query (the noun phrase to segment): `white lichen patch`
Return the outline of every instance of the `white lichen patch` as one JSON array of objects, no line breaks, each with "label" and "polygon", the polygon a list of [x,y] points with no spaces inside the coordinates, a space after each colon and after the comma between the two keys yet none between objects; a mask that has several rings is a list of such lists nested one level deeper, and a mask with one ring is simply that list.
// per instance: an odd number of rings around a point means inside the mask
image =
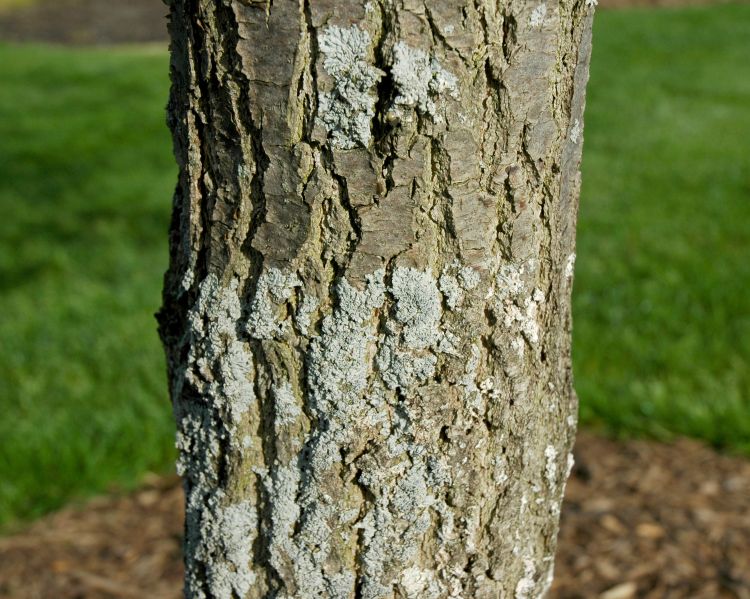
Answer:
[{"label": "white lichen patch", "polygon": [[437,346],[437,352],[452,355],[458,357],[461,355],[459,350],[460,344],[460,338],[449,330],[444,330],[441,334],[441,336]]},{"label": "white lichen patch", "polygon": [[574,274],[575,263],[576,259],[576,253],[571,253],[566,260],[564,270],[564,274],[567,279],[570,279]]},{"label": "white lichen patch", "polygon": [[[360,580],[363,598],[372,599],[390,596],[397,585],[409,596],[438,596],[441,591],[437,578],[423,581],[415,561],[420,541],[432,524],[431,509],[440,510],[443,524],[450,518],[450,508],[433,495],[450,482],[450,473],[441,471],[435,459],[430,460],[429,450],[415,441],[412,419],[399,397],[412,397],[419,386],[434,376],[439,342],[446,337],[441,329],[442,299],[436,278],[429,272],[410,268],[396,267],[387,285],[382,270],[369,277],[365,289],[358,289],[341,279],[336,288],[337,301],[333,311],[321,322],[321,335],[312,339],[308,361],[308,407],[321,424],[309,444],[309,461],[318,479],[324,480],[326,471],[337,469],[343,448],[357,442],[358,432],[364,427],[379,432],[390,468],[380,463],[360,466],[358,484],[366,486],[374,498],[368,510],[357,523],[362,545]],[[323,573],[328,549],[313,542],[313,530],[325,530],[333,516],[324,509],[334,501],[312,480],[306,487],[300,517],[303,524],[298,535],[311,531],[307,546],[318,547],[310,566]],[[405,580],[397,573],[416,567]],[[377,314],[384,331],[377,336]],[[398,396],[389,391],[399,388]]]},{"label": "white lichen patch", "polygon": [[239,503],[218,507],[213,511],[206,512],[212,517],[203,517],[203,545],[197,555],[207,566],[207,577],[213,596],[222,599],[229,599],[246,596],[255,582],[256,577],[250,565],[252,557],[252,546],[257,534],[257,511],[252,502],[246,500]]},{"label": "white lichen patch", "polygon": [[573,469],[575,464],[575,460],[574,456],[572,452],[569,452],[567,456],[566,473],[566,481],[570,475]]},{"label": "white lichen patch", "polygon": [[439,280],[440,290],[445,297],[447,305],[452,309],[455,309],[463,299],[463,290],[456,277],[445,272],[444,271]]},{"label": "white lichen patch", "polygon": [[464,394],[465,402],[474,415],[481,416],[485,413],[485,403],[482,392],[477,384],[477,374],[479,367],[482,353],[478,344],[472,342],[471,349],[471,354],[465,366],[465,373],[460,380],[460,384],[464,390]]},{"label": "white lichen patch", "polygon": [[238,289],[238,282],[235,278],[226,286],[222,287],[215,275],[208,275],[201,284],[197,301],[188,314],[190,347],[186,378],[203,395],[211,398],[215,407],[224,412],[228,422],[236,423],[248,410],[255,397],[252,381],[253,359],[250,351],[238,337],[237,326],[242,312]]},{"label": "white lichen patch", "polygon": [[369,373],[370,353],[376,341],[372,320],[375,310],[383,305],[385,297],[384,271],[379,271],[369,277],[366,289],[362,292],[343,279],[337,286],[338,304],[333,313],[323,318],[321,335],[313,340],[310,348],[308,374],[312,407],[323,417],[329,418],[339,410],[351,409],[361,402],[361,396],[366,387]]},{"label": "white lichen patch", "polygon": [[569,135],[571,141],[575,144],[577,144],[580,138],[581,132],[582,132],[579,119],[575,119]]},{"label": "white lichen patch", "polygon": [[327,27],[320,36],[318,40],[319,47],[324,57],[323,66],[333,80],[333,90],[319,94],[318,121],[326,129],[334,146],[344,149],[350,149],[359,145],[368,147],[371,135],[371,126],[376,99],[373,89],[383,74],[369,62],[371,40],[368,32],[353,25],[347,29],[334,26]]},{"label": "white lichen patch", "polygon": [[[358,527],[362,529],[365,548],[363,556],[364,575],[362,582],[362,597],[369,599],[377,599],[393,596],[391,585],[398,582],[412,597],[439,596],[441,589],[436,580],[421,571],[414,562],[417,555],[420,540],[431,525],[430,507],[443,511],[449,508],[441,501],[437,503],[433,494],[439,490],[428,473],[424,458],[425,448],[406,442],[404,435],[408,430],[397,430],[392,434],[400,438],[395,445],[402,446],[409,459],[390,470],[364,472],[360,481],[369,487],[376,496],[375,506],[365,516]],[[394,581],[392,572],[402,572]],[[423,594],[414,594],[420,586]],[[409,572],[405,579],[404,572]]]},{"label": "white lichen patch", "polygon": [[537,345],[540,339],[541,325],[539,309],[546,300],[544,293],[538,288],[529,288],[528,279],[532,277],[534,273],[533,268],[522,265],[506,264],[501,268],[496,277],[494,310],[505,329],[514,335],[511,345],[515,353],[521,358],[525,351],[524,339],[533,346]]},{"label": "white lichen patch", "polygon": [[461,285],[465,290],[472,290],[479,284],[481,279],[480,274],[476,270],[469,266],[462,266],[458,272],[458,278]]},{"label": "white lichen patch", "polygon": [[179,454],[177,465],[178,472],[186,480],[186,595],[198,597],[203,596],[203,579],[208,584],[211,595],[224,599],[231,599],[236,596],[245,596],[255,581],[255,576],[250,561],[252,547],[257,535],[257,513],[255,505],[250,501],[231,503],[219,487],[218,466],[220,455],[220,446],[216,430],[219,423],[206,421],[206,415],[195,412],[185,416],[179,420],[176,444]]},{"label": "white lichen patch", "polygon": [[434,589],[432,594],[429,593],[430,589],[435,587],[435,575],[434,571],[422,569],[416,566],[412,566],[404,570],[401,577],[401,585],[405,594],[408,599],[419,599],[426,596],[434,596]]},{"label": "white lichen patch", "polygon": [[395,103],[402,106],[415,107],[424,114],[428,114],[439,121],[436,99],[442,96],[447,92],[454,98],[458,96],[457,78],[441,66],[437,59],[431,57],[421,49],[413,48],[402,42],[398,42],[393,49],[393,56],[392,75],[399,95],[395,98]]},{"label": "white lichen patch", "polygon": [[294,570],[296,579],[301,582],[302,576],[308,577],[306,583],[311,591],[323,592],[324,588],[322,577],[311,561],[311,556],[301,549],[293,537],[294,531],[301,514],[300,504],[296,501],[301,479],[301,473],[294,460],[289,464],[274,467],[272,474],[263,476],[263,482],[268,496],[274,498],[271,504],[270,532],[268,544],[271,565],[278,571]]},{"label": "white lichen patch", "polygon": [[308,391],[305,398],[306,406],[318,422],[317,430],[307,439],[305,454],[284,465],[276,465],[263,478],[268,495],[273,497],[272,528],[268,542],[272,565],[279,571],[291,572],[299,589],[296,597],[303,599],[322,596],[351,597],[357,576],[353,570],[330,571],[328,563],[332,538],[340,538],[344,542],[352,524],[342,522],[335,534],[336,521],[348,517],[346,509],[338,509],[340,498],[331,496],[324,482],[329,473],[339,467],[342,449],[355,441],[358,430],[364,425],[376,429],[386,424],[387,413],[377,392],[369,383],[376,343],[376,311],[385,303],[386,289],[383,270],[369,277],[365,289],[359,290],[344,279],[336,284],[336,303],[333,310],[322,320],[320,335],[313,338],[308,351],[306,368]]},{"label": "white lichen patch", "polygon": [[415,355],[411,352],[398,349],[398,342],[396,336],[388,336],[382,341],[376,358],[376,362],[384,382],[389,389],[401,388],[403,390],[408,390],[433,376],[437,360],[436,356],[432,354],[420,355]]},{"label": "white lichen patch", "polygon": [[496,290],[497,296],[501,299],[517,299],[524,291],[526,286],[523,277],[526,271],[525,265],[517,266],[513,264],[506,264],[501,267],[496,277]]},{"label": "white lichen patch", "polygon": [[291,384],[287,380],[274,388],[274,403],[275,425],[282,426],[292,424],[302,413],[301,407],[294,394]]},{"label": "white lichen patch", "polygon": [[181,418],[178,423],[175,440],[175,446],[178,451],[178,457],[176,463],[177,475],[184,476],[190,475],[207,486],[214,481],[216,468],[215,464],[219,454],[219,443],[215,432],[204,428],[202,422],[196,415],[189,414]]},{"label": "white lichen patch", "polygon": [[257,281],[255,293],[250,306],[250,312],[246,327],[248,334],[253,338],[267,340],[282,335],[287,329],[289,325],[285,315],[282,316],[280,307],[288,300],[294,292],[294,288],[301,286],[301,282],[295,273],[287,273],[275,268],[270,268],[262,273]]},{"label": "white lichen patch", "polygon": [[391,289],[396,305],[396,318],[403,326],[403,340],[408,347],[414,349],[423,349],[438,343],[440,336],[439,325],[442,313],[440,294],[437,282],[430,272],[410,268],[396,268],[392,274]]},{"label": "white lichen patch", "polygon": [[547,6],[544,4],[540,4],[531,12],[529,23],[531,27],[543,27],[547,13]]},{"label": "white lichen patch", "polygon": [[533,593],[536,587],[536,582],[535,578],[536,572],[536,565],[533,559],[529,558],[524,558],[524,575],[518,582],[515,589],[515,599],[528,599],[533,596]]},{"label": "white lichen patch", "polygon": [[550,487],[554,487],[557,483],[557,451],[555,447],[549,444],[545,449],[544,455],[546,460],[545,465],[545,476]]},{"label": "white lichen patch", "polygon": [[193,284],[195,280],[195,271],[193,266],[189,266],[185,271],[181,280],[180,285],[183,291],[189,291]]},{"label": "white lichen patch", "polygon": [[488,377],[480,383],[479,388],[482,394],[492,401],[496,401],[500,399],[501,395],[501,391],[496,385],[495,379],[492,377]]},{"label": "white lichen patch", "polygon": [[316,297],[309,295],[305,295],[302,300],[297,310],[296,317],[297,325],[303,333],[307,333],[312,323],[311,318],[312,316],[318,308],[319,303]]},{"label": "white lichen patch", "polygon": [[[293,426],[307,415],[316,423],[314,429],[293,451],[300,452],[255,469],[268,504],[267,523],[243,519],[220,488],[219,475],[224,441],[209,431],[219,429],[219,409],[207,416],[192,413],[180,426],[181,471],[188,471],[192,481],[188,501],[192,548],[188,572],[208,572],[212,593],[219,597],[244,596],[254,583],[251,566],[237,559],[243,538],[256,543],[255,529],[262,529],[270,565],[296,585],[295,598],[308,599],[319,596],[349,597],[358,584],[365,599],[380,599],[398,592],[408,597],[449,596],[448,588],[460,592],[463,571],[423,570],[419,560],[420,546],[431,527],[444,540],[479,550],[479,509],[460,519],[444,498],[452,480],[454,465],[422,439],[419,405],[431,390],[420,389],[434,378],[440,354],[449,349],[457,355],[471,341],[447,331],[442,322],[445,294],[432,272],[397,266],[387,281],[384,270],[371,275],[361,289],[340,278],[333,289],[333,308],[319,321],[319,334],[311,337],[305,353],[305,394],[290,380],[275,374],[260,382],[266,386],[275,427]],[[298,289],[301,284],[296,274],[269,268],[259,276],[250,304],[247,332],[257,339],[275,339],[295,331],[307,334],[319,305]],[[251,391],[254,365],[241,369],[243,362],[233,359],[232,344],[251,355],[234,330],[242,315],[237,283],[231,284],[226,298],[213,285],[196,304],[195,343],[223,318],[234,325],[221,324],[211,342],[224,349],[227,372],[217,377],[219,397],[234,396],[234,382],[241,374]],[[483,356],[481,345],[472,342],[470,359],[458,381],[464,391],[468,413],[484,413],[487,400],[495,395],[492,379],[485,377],[481,390],[478,383]],[[358,454],[363,431],[371,436],[371,447],[379,447],[378,461],[357,463],[358,484],[367,488],[369,502],[337,493],[342,462]],[[479,285],[479,274],[455,262],[448,274],[464,295]],[[330,566],[340,546],[360,542],[359,564],[332,572]],[[456,445],[464,453],[478,450],[488,440],[483,438]],[[222,365],[208,360],[202,373],[221,373]],[[232,521],[238,534],[219,531]],[[224,546],[215,537],[221,533],[228,538]],[[207,348],[198,361],[207,359]]]},{"label": "white lichen patch", "polygon": [[504,486],[510,477],[507,472],[508,465],[507,460],[503,455],[499,454],[495,456],[493,463],[493,478],[499,486]]},{"label": "white lichen patch", "polygon": [[530,298],[526,298],[523,303],[523,307],[513,304],[509,304],[505,306],[503,323],[508,328],[518,327],[526,339],[533,345],[538,343],[539,339],[540,326],[538,319],[538,307],[540,303]]},{"label": "white lichen patch", "polygon": [[449,308],[453,310],[460,306],[463,300],[465,291],[473,290],[480,282],[480,276],[478,272],[469,266],[462,266],[457,261],[450,265],[444,268],[439,280],[439,287]]}]

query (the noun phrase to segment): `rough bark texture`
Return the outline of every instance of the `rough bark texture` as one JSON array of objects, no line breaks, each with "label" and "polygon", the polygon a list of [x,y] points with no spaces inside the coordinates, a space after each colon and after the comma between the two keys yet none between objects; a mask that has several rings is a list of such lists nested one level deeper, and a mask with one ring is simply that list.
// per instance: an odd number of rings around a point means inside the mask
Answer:
[{"label": "rough bark texture", "polygon": [[171,234],[171,261],[159,323],[167,354],[186,500],[186,596],[193,598],[538,597],[551,582],[558,518],[577,418],[570,363],[570,303],[584,103],[593,1],[387,0],[171,0],[172,90],[169,113],[180,170]]}]

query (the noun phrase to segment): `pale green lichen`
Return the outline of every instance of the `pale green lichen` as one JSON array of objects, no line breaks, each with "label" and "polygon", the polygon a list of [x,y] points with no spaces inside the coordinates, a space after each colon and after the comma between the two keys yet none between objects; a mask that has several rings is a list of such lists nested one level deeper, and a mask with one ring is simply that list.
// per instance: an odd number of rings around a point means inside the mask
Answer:
[{"label": "pale green lichen", "polygon": [[[431,526],[444,542],[460,542],[470,549],[477,544],[480,512],[476,509],[459,521],[444,496],[453,479],[448,459],[417,441],[419,433],[418,416],[403,398],[417,398],[420,387],[433,378],[440,353],[454,353],[468,342],[443,326],[443,301],[459,310],[462,301],[450,302],[431,271],[396,266],[387,282],[384,270],[372,274],[361,289],[340,278],[334,287],[334,306],[319,324],[319,334],[311,337],[306,352],[304,397],[289,380],[276,380],[270,388],[275,426],[290,426],[305,414],[317,424],[287,462],[271,464],[267,470],[257,470],[271,509],[265,540],[271,565],[289,581],[279,598],[349,597],[359,582],[363,599],[381,599],[399,591],[406,596],[442,596],[449,589],[461,589],[461,579],[447,570],[423,571],[418,560],[420,543]],[[270,269],[261,274],[252,297],[247,329],[254,338],[267,339],[295,333],[287,328],[293,320],[297,333],[308,334],[307,315],[317,309],[317,302],[301,300],[294,312],[294,297],[301,283],[294,273]],[[363,513],[361,505],[332,497],[325,481],[339,476],[343,454],[356,445],[363,426],[372,431],[387,463],[358,464],[358,484],[367,489],[369,500]],[[469,413],[480,414],[494,391],[485,384],[481,390],[477,383],[483,357],[479,344],[472,343],[470,357],[460,381]],[[361,560],[357,567],[342,563],[340,570],[330,570],[334,538],[345,544],[353,542],[351,528],[360,530]],[[223,499],[207,503],[205,491],[195,492],[196,519],[218,530]],[[456,262],[448,273],[464,295],[481,283],[477,272]],[[229,588],[217,574],[215,589]],[[235,590],[243,587],[240,579],[229,586]],[[231,556],[222,562],[234,568]]]},{"label": "pale green lichen", "polygon": [[551,488],[556,486],[557,482],[557,451],[555,447],[549,444],[544,451],[546,461],[545,466],[545,473],[548,484]]},{"label": "pale green lichen", "polygon": [[576,255],[575,253],[571,253],[567,258],[565,262],[564,272],[564,276],[568,279],[572,278],[574,274]]},{"label": "pale green lichen", "polygon": [[436,356],[432,354],[420,355],[415,355],[411,352],[399,350],[397,341],[394,336],[388,336],[380,345],[376,359],[376,363],[380,371],[384,382],[389,389],[401,388],[403,390],[408,390],[422,383],[434,374],[437,360]]},{"label": "pale green lichen", "polygon": [[408,347],[414,349],[424,349],[437,343],[440,337],[439,324],[442,313],[440,294],[437,283],[431,273],[411,268],[396,268],[392,276],[391,290],[396,302],[396,319],[403,324],[403,340]]},{"label": "pale green lichen", "polygon": [[544,4],[539,4],[532,12],[529,21],[531,27],[542,27],[545,21],[547,13],[547,6]]},{"label": "pale green lichen", "polygon": [[[239,503],[219,506],[213,511],[208,512],[212,517],[203,519],[203,531],[205,555],[200,554],[208,565],[208,578],[213,597],[220,599],[232,599],[236,596],[243,597],[247,595],[255,581],[256,577],[250,566],[252,558],[252,548],[257,532],[257,509],[251,501],[246,500]],[[220,555],[223,559],[216,559]]]},{"label": "pale green lichen", "polygon": [[457,98],[457,78],[451,73],[444,69],[436,59],[420,49],[411,47],[401,41],[394,46],[393,53],[393,63],[391,71],[398,94],[395,100],[396,105],[415,107],[424,114],[430,115],[437,120],[442,120],[438,113],[438,108],[435,100],[447,92]]},{"label": "pale green lichen", "polygon": [[[320,596],[325,590],[325,581],[319,567],[315,564],[311,555],[301,547],[299,542],[294,539],[294,533],[301,516],[301,507],[297,500],[301,479],[301,473],[295,457],[289,464],[275,467],[270,475],[262,476],[267,495],[274,498],[271,504],[271,514],[268,547],[271,565],[279,572],[293,571],[299,592],[294,596],[304,599]],[[322,541],[325,542],[326,535],[322,535]]]},{"label": "pale green lichen", "polygon": [[211,398],[214,407],[222,413],[230,428],[236,426],[255,400],[255,395],[252,380],[254,366],[252,354],[244,342],[239,339],[237,328],[242,312],[237,280],[233,279],[227,286],[222,287],[215,275],[210,275],[201,283],[197,301],[188,314],[190,348],[186,378],[203,396]]},{"label": "pale green lichen", "polygon": [[545,303],[546,299],[543,292],[537,288],[529,288],[535,274],[534,264],[523,265],[505,264],[499,271],[495,280],[495,293],[494,310],[506,330],[513,335],[511,345],[518,357],[523,357],[525,350],[524,340],[534,347],[540,342],[541,324],[539,316],[540,306]]},{"label": "pale green lichen", "polygon": [[341,410],[352,408],[358,403],[367,384],[369,369],[368,351],[376,340],[371,322],[375,310],[383,305],[385,298],[384,270],[369,277],[366,289],[361,292],[343,279],[337,287],[339,301],[333,313],[323,319],[320,336],[313,339],[309,352],[308,371],[310,390],[310,404],[315,413],[327,419]]},{"label": "pale green lichen", "polygon": [[258,279],[254,296],[250,305],[250,312],[247,322],[246,329],[249,335],[254,338],[265,340],[280,336],[288,329],[288,323],[284,316],[280,316],[280,307],[291,297],[295,288],[301,286],[301,282],[295,273],[286,273],[276,268],[270,268],[262,273]]},{"label": "pale green lichen", "polygon": [[463,299],[463,290],[456,277],[445,272],[441,276],[439,280],[440,291],[442,292],[450,309],[455,309]]},{"label": "pale green lichen", "polygon": [[537,571],[535,561],[529,557],[523,560],[524,564],[524,575],[518,582],[515,589],[515,599],[529,599],[534,591],[537,584],[535,576]]},{"label": "pale green lichen", "polygon": [[445,298],[446,302],[450,309],[455,309],[461,305],[465,291],[469,291],[475,288],[480,282],[480,276],[478,272],[469,266],[462,266],[456,260],[453,264],[444,268],[439,280],[439,287]]},{"label": "pale green lichen", "polygon": [[[279,571],[289,572],[296,584],[295,599],[310,599],[323,596],[342,599],[351,596],[356,580],[355,572],[344,569],[332,572],[328,565],[333,527],[338,517],[344,517],[333,509],[337,502],[326,491],[321,482],[329,471],[339,466],[342,448],[352,441],[357,425],[368,420],[372,426],[380,425],[385,413],[376,396],[364,399],[376,340],[374,314],[385,303],[384,271],[369,276],[365,290],[359,290],[342,279],[336,286],[337,302],[333,310],[322,321],[320,335],[313,338],[308,351],[306,369],[308,391],[305,398],[306,409],[318,422],[317,429],[307,441],[305,452],[286,464],[273,466],[269,473],[261,473],[268,496],[274,497],[268,543],[272,565]],[[292,389],[282,384],[276,391],[276,399],[291,407]],[[285,407],[279,421],[287,421],[292,415]]]},{"label": "pale green lichen", "polygon": [[297,310],[296,317],[297,325],[303,333],[308,333],[310,327],[312,323],[311,317],[318,308],[319,303],[316,297],[308,295],[305,295]]},{"label": "pale green lichen", "polygon": [[371,40],[369,34],[355,25],[346,29],[335,26],[328,26],[320,36],[318,41],[320,50],[324,57],[323,66],[333,80],[333,89],[319,94],[318,119],[328,133],[334,146],[344,149],[350,149],[359,145],[368,147],[371,135],[371,123],[374,113],[376,97],[372,90],[383,74],[369,63]]},{"label": "pale green lichen", "polygon": [[234,504],[230,503],[218,484],[219,441],[213,426],[196,415],[190,414],[179,420],[176,446],[179,451],[177,471],[189,483],[186,488],[186,514],[187,532],[185,541],[186,547],[186,595],[198,599],[205,598],[204,583],[201,572],[205,571],[205,583],[210,596],[222,599],[232,599],[236,596],[245,596],[255,581],[251,563],[252,546],[257,535],[257,511],[254,504],[247,500]]},{"label": "pale green lichen", "polygon": [[275,425],[282,426],[292,424],[302,413],[301,407],[298,403],[291,385],[288,381],[285,381],[274,388],[274,405]]}]

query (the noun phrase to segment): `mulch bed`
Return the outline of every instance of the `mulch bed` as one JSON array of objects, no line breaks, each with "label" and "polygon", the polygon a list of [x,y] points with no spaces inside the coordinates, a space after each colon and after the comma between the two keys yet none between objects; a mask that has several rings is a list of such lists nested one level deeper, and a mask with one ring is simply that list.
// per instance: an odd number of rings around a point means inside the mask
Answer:
[{"label": "mulch bed", "polygon": [[[576,447],[576,463],[566,494],[552,599],[596,598],[605,599],[647,598],[652,599],[750,599],[750,460],[722,455],[696,442],[685,440],[669,445],[643,441],[617,442],[582,432]],[[82,507],[71,507],[38,521],[21,533],[0,540],[0,596],[9,599],[106,599],[131,598],[176,599],[181,596],[181,563],[182,493],[176,478],[154,479],[133,495],[99,498]]]},{"label": "mulch bed", "polygon": [[563,599],[586,597],[617,599],[640,597],[651,599],[750,599],[750,460],[719,454],[695,441],[682,440],[670,445],[644,441],[617,442],[581,433],[575,450],[576,464],[567,488],[552,597]]}]

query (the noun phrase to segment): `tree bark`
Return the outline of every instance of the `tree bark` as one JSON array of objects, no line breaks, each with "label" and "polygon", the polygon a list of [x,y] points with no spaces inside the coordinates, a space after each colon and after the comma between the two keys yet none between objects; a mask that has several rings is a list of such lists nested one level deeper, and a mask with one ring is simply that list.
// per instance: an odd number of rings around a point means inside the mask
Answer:
[{"label": "tree bark", "polygon": [[180,170],[171,229],[171,258],[159,320],[166,353],[186,500],[186,597],[196,598],[538,597],[551,583],[559,513],[577,419],[570,360],[570,309],[585,86],[588,74],[593,0],[535,2],[508,0],[171,0],[172,92],[168,111]]}]

